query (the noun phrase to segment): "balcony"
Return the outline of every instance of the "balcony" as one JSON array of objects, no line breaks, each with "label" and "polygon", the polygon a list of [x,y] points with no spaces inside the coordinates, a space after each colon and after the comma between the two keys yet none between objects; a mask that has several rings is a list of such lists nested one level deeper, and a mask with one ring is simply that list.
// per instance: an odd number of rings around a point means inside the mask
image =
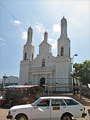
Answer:
[{"label": "balcony", "polygon": [[40,67],[32,68],[31,67],[30,72],[33,72],[36,71],[34,72],[39,71],[51,71],[56,70],[56,67],[54,66],[52,67]]}]

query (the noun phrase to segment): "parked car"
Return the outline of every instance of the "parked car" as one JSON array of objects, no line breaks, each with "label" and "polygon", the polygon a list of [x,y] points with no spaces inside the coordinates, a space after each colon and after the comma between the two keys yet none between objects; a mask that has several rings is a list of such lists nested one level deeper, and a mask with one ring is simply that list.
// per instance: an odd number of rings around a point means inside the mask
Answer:
[{"label": "parked car", "polygon": [[83,117],[87,116],[86,115],[84,106],[80,103],[72,98],[68,97],[41,97],[33,103],[32,104],[22,105],[12,107],[9,112],[7,116],[7,119],[15,120],[13,119],[20,120],[72,120],[72,116],[76,118]]}]

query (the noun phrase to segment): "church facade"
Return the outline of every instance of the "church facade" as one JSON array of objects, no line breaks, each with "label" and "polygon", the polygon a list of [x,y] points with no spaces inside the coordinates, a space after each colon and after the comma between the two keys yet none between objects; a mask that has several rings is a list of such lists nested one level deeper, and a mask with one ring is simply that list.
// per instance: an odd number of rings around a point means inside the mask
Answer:
[{"label": "church facade", "polygon": [[19,77],[20,84],[25,84],[25,83],[29,84],[45,86],[48,85],[55,86],[59,86],[63,85],[65,86],[72,85],[71,73],[72,69],[70,53],[71,48],[70,47],[70,40],[67,35],[67,20],[63,17],[61,20],[61,33],[60,37],[57,41],[57,55],[55,58],[53,55],[51,49],[52,46],[48,43],[48,34],[46,31],[44,34],[44,39],[39,46],[39,53],[35,59],[34,56],[34,45],[32,44],[33,40],[32,38],[33,36],[33,29],[30,27],[28,30],[28,35],[26,44],[24,45],[23,54],[23,59],[20,63],[20,79]]}]

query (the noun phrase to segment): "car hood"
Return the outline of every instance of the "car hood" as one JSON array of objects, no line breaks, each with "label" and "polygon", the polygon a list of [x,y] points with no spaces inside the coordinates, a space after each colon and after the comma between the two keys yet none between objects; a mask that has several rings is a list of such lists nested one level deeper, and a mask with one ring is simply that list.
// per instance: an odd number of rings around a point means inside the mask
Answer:
[{"label": "car hood", "polygon": [[9,110],[15,110],[20,109],[24,109],[27,108],[25,109],[30,108],[34,107],[30,104],[25,104],[27,105],[22,105],[14,106]]}]

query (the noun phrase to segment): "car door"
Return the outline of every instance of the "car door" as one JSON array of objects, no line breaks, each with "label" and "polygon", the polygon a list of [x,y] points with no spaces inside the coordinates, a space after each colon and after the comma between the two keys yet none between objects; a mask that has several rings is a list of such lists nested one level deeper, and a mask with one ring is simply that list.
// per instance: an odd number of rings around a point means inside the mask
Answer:
[{"label": "car door", "polygon": [[65,103],[62,99],[52,99],[51,102],[51,120],[60,120],[61,117],[64,112],[67,108],[66,104]]},{"label": "car door", "polygon": [[35,120],[50,120],[50,100],[49,99],[45,99],[44,101],[44,99],[40,101],[37,105],[33,107],[32,112],[32,119]]}]

